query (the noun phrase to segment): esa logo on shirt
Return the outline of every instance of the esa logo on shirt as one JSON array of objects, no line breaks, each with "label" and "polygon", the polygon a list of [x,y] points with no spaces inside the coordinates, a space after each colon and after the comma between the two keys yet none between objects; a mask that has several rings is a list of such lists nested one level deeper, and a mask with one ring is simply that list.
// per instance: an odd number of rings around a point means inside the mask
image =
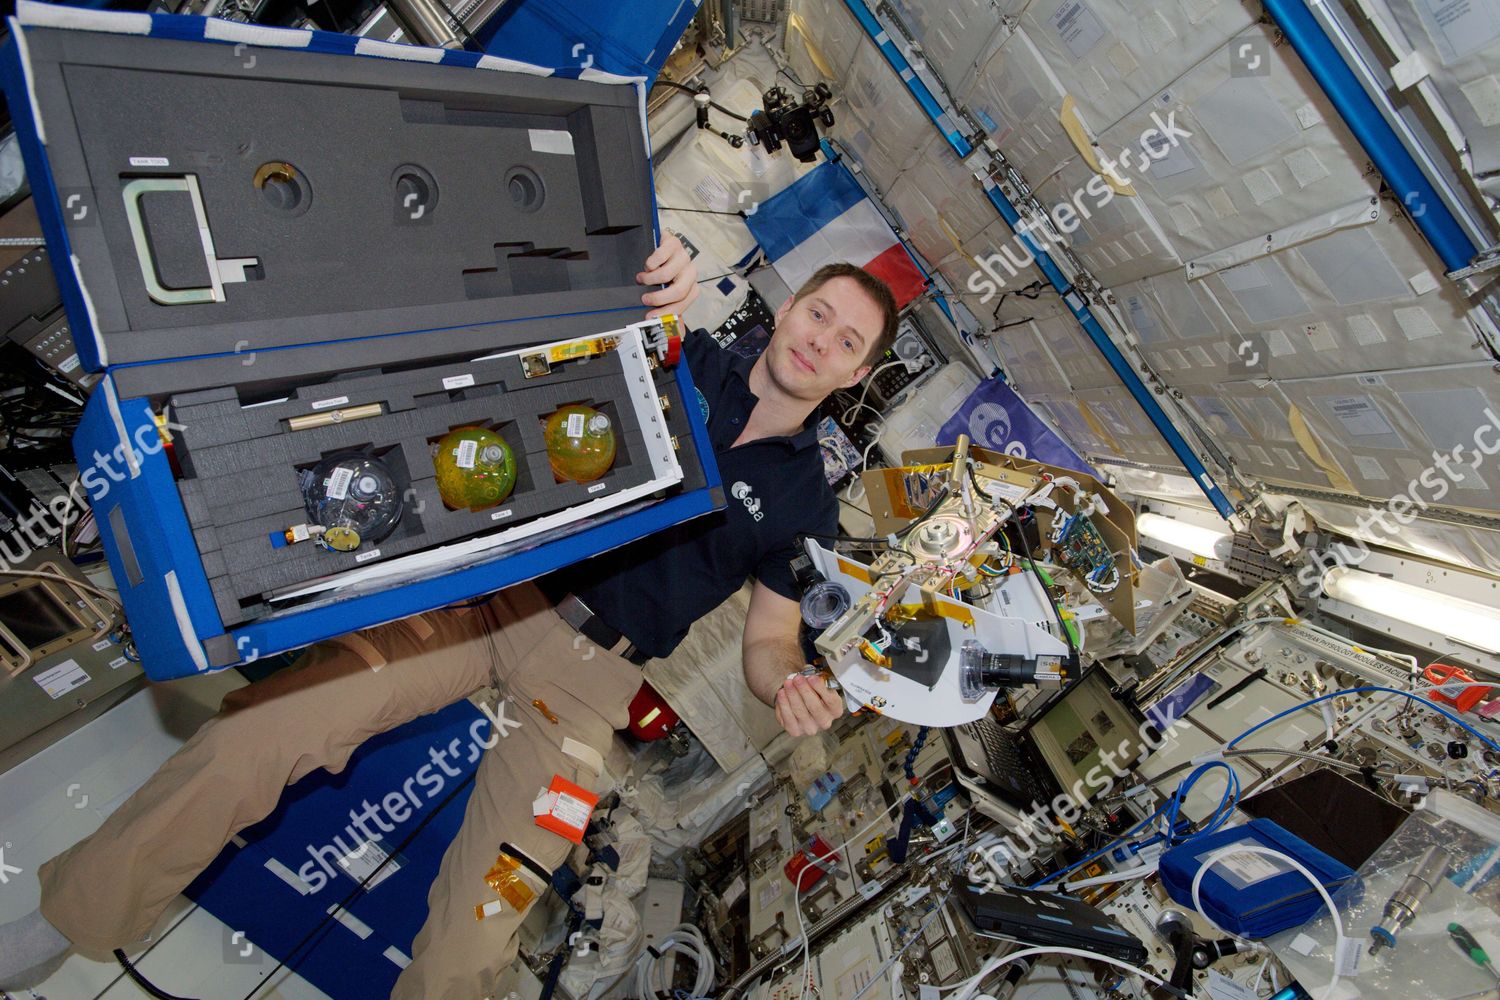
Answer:
[{"label": "esa logo on shirt", "polygon": [[752,495],[750,487],[742,481],[735,481],[730,490],[730,494],[736,499],[741,500],[747,511],[755,521],[760,521],[764,516],[761,510],[761,502],[759,498]]}]

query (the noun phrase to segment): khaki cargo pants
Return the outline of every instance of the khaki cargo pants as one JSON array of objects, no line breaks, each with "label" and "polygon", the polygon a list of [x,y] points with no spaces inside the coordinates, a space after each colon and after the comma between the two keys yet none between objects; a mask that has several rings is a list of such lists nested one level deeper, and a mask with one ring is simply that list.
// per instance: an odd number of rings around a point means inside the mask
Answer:
[{"label": "khaki cargo pants", "polygon": [[[475,608],[441,610],[347,635],[313,647],[290,667],[226,696],[220,710],[92,835],[41,867],[42,915],[85,951],[107,952],[145,938],[169,902],[215,858],[233,835],[272,812],[284,787],[319,767],[337,773],[364,740],[457,701],[499,680],[505,703],[506,735],[482,756],[459,834],[447,850],[428,897],[430,913],[392,995],[403,1000],[475,999],[489,996],[497,976],[515,957],[521,915],[510,908],[477,922],[474,907],[498,898],[484,880],[503,841],[514,845],[550,872],[560,866],[576,845],[534,824],[531,802],[556,773],[596,793],[607,790],[609,780],[561,748],[568,737],[609,758],[615,731],[628,725],[628,705],[642,681],[638,666],[581,638],[531,583],[508,588]],[[544,703],[556,724],[532,706],[533,698]]]}]

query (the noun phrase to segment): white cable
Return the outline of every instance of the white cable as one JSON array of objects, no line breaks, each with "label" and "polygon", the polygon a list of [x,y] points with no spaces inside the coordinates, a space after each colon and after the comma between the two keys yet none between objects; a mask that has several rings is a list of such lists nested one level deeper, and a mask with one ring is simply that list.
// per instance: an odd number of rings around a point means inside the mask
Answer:
[{"label": "white cable", "polygon": [[[874,384],[875,378],[880,372],[897,365],[905,366],[906,362],[904,359],[898,359],[878,366],[867,375],[866,383],[857,403],[847,408],[838,422],[847,424],[852,413],[865,405],[865,401],[870,387]],[[878,417],[880,413],[871,407]]]},{"label": "white cable", "polygon": [[1100,885],[1126,881],[1147,876],[1155,872],[1158,867],[1154,864],[1148,864],[1122,872],[1107,874],[1064,883],[1057,891],[1071,892],[1075,890]]},{"label": "white cable", "polygon": [[1331,980],[1322,993],[1322,1000],[1329,1000],[1334,994],[1340,979],[1338,963],[1346,938],[1341,917],[1330,895],[1319,879],[1300,862],[1282,852],[1256,844],[1231,844],[1212,852],[1198,869],[1191,884],[1191,897],[1194,908],[1217,932],[1233,937],[1239,937],[1219,926],[1201,905],[1200,896],[1202,879],[1211,867],[1227,857],[1236,854],[1256,854],[1279,859],[1304,875],[1324,901],[1334,922],[1336,936],[1333,952],[1334,960]]},{"label": "white cable", "polygon": [[1152,973],[1126,962],[1086,950],[1064,947],[1032,947],[1022,949],[988,961],[974,976],[958,985],[968,987],[953,1000],[967,1000],[981,981],[1000,967],[1020,959],[1038,955],[1060,954],[1103,962],[1131,972],[1158,986],[1169,988],[1169,984]]},{"label": "white cable", "polygon": [[694,924],[677,924],[655,947],[656,955],[645,949],[635,963],[635,994],[645,999],[659,992],[671,993],[670,987],[659,984],[659,959],[673,952],[680,952],[693,958],[698,968],[692,992],[695,997],[707,996],[714,987],[714,965],[712,952],[702,934]]}]

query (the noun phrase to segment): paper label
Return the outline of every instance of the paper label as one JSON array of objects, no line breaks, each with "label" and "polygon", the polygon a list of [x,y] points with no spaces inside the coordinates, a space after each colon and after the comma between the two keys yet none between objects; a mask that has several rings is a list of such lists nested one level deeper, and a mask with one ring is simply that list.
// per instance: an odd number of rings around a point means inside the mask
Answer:
[{"label": "paper label", "polygon": [[129,159],[129,164],[134,167],[166,167],[170,165],[168,157],[154,157],[132,156]]},{"label": "paper label", "polygon": [[1080,59],[1090,51],[1105,35],[1104,29],[1093,11],[1081,0],[1065,0],[1053,13],[1049,19],[1049,23],[1075,60]]},{"label": "paper label", "polygon": [[574,413],[569,415],[567,422],[566,433],[568,437],[579,438],[583,436],[585,429],[585,418],[583,414],[579,413]]},{"label": "paper label", "polygon": [[556,801],[551,810],[552,815],[565,824],[569,826],[580,830],[586,828],[591,811],[589,804],[583,800],[566,793],[559,793]]},{"label": "paper label", "polygon": [[310,404],[313,410],[319,410],[348,403],[350,398],[346,396],[338,396],[316,401]]},{"label": "paper label", "polygon": [[443,387],[448,390],[452,390],[475,385],[475,377],[470,373],[466,373],[459,375],[446,377],[442,381]]},{"label": "paper label", "polygon": [[101,639],[92,644],[92,649],[97,652],[101,651],[107,648],[112,644],[112,640],[105,638],[106,639]]},{"label": "paper label", "polygon": [[1418,0],[1414,5],[1444,64],[1449,65],[1489,44],[1500,35],[1500,20],[1495,19],[1493,7],[1479,0]]},{"label": "paper label", "polygon": [[338,863],[345,873],[357,882],[361,882],[379,869],[378,873],[365,884],[366,889],[372,889],[401,868],[400,863],[395,860],[385,863],[390,856],[379,844],[372,841],[364,843],[354,850],[338,858]]},{"label": "paper label", "polygon": [[82,667],[73,659],[69,658],[36,675],[33,679],[54,700],[89,682],[90,677]]},{"label": "paper label", "polygon": [[591,485],[587,489],[587,493],[591,494],[599,492],[607,488],[608,484],[603,482],[602,482]]},{"label": "paper label", "polygon": [[760,889],[758,900],[760,909],[764,909],[771,905],[782,894],[782,884],[780,878],[774,878]]},{"label": "paper label", "polygon": [[1233,981],[1216,970],[1210,969],[1205,987],[1206,991],[1212,1000],[1257,1000],[1256,993],[1252,990]]},{"label": "paper label", "polygon": [[1337,974],[1341,977],[1352,977],[1357,975],[1362,949],[1362,940],[1350,937],[1340,939],[1336,948],[1335,962]]},{"label": "paper label", "polygon": [[574,152],[574,146],[572,134],[566,130],[556,130],[528,129],[531,148],[534,152],[538,152],[573,156]]},{"label": "paper label", "polygon": [[513,509],[508,508],[496,511],[491,514],[491,520],[498,520],[510,517],[513,513]]},{"label": "paper label", "polygon": [[361,563],[376,558],[380,555],[380,550],[377,548],[364,553],[360,553],[355,556],[355,563]]},{"label": "paper label", "polygon": [[111,669],[117,669],[129,662],[127,657],[121,656],[110,661],[109,665]]},{"label": "paper label", "polygon": [[478,449],[478,441],[472,440],[463,440],[455,451],[456,464],[459,468],[468,469],[474,468]]},{"label": "paper label", "polygon": [[714,211],[729,211],[733,206],[734,198],[725,186],[715,175],[706,174],[692,187],[692,192],[696,199],[707,208]]},{"label": "paper label", "polygon": [[80,360],[77,354],[73,354],[58,364],[59,370],[64,373],[69,373],[80,365]]},{"label": "paper label", "polygon": [[340,500],[347,498],[349,487],[352,481],[353,471],[350,467],[344,466],[336,469],[327,481],[326,495],[329,499]]},{"label": "paper label", "polygon": [[[1223,877],[1238,889],[1263,881],[1289,870],[1263,855],[1244,853],[1226,855],[1216,862],[1213,871]],[[1211,852],[1206,852],[1198,861],[1204,861]]]},{"label": "paper label", "polygon": [[723,903],[727,906],[731,905],[741,897],[746,892],[746,886],[743,874],[737,874],[733,881],[729,884],[724,893],[722,899]]},{"label": "paper label", "polygon": [[1335,417],[1341,422],[1348,433],[1355,436],[1379,436],[1394,435],[1394,430],[1371,397],[1367,396],[1347,396],[1328,399],[1328,406]]}]

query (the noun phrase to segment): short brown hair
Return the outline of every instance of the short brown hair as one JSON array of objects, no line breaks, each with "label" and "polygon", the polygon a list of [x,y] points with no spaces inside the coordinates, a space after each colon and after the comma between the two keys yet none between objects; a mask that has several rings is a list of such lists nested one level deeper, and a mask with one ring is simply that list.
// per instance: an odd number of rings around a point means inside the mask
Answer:
[{"label": "short brown hair", "polygon": [[893,346],[897,335],[899,312],[893,293],[884,281],[862,268],[847,262],[839,262],[823,265],[795,292],[794,298],[799,300],[814,293],[826,283],[834,278],[847,277],[855,281],[876,303],[882,314],[882,327],[864,361],[865,364],[871,364]]}]

